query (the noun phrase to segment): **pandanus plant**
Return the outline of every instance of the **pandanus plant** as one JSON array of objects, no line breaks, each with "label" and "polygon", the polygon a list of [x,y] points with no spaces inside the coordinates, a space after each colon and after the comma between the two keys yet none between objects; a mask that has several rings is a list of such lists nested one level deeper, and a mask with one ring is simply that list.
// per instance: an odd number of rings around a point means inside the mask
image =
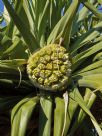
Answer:
[{"label": "pandanus plant", "polygon": [[[0,55],[1,58],[0,63],[0,80],[1,88],[8,89],[9,91],[9,97],[3,96],[0,101],[1,111],[9,109],[11,117],[11,136],[20,136],[31,135],[31,133],[41,136],[59,136],[90,135],[102,135],[102,131],[100,127],[101,122],[96,120],[92,113],[91,108],[95,106],[95,102],[102,90],[102,38],[101,34],[102,30],[102,14],[96,9],[101,3],[101,1],[89,0],[45,0],[15,0],[11,3],[7,0],[2,0],[10,16],[10,20],[2,31],[0,37],[1,40],[0,44],[1,48]],[[34,122],[29,130],[29,124],[33,119]],[[80,4],[84,5],[79,11]],[[34,131],[34,128],[38,128],[38,132]],[[39,121],[36,122],[36,117]]]}]

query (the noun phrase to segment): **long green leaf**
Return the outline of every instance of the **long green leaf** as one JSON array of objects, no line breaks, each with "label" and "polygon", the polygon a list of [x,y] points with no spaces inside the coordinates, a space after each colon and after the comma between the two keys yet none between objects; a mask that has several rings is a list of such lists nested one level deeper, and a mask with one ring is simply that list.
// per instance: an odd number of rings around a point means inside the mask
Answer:
[{"label": "long green leaf", "polygon": [[98,124],[96,120],[90,111],[87,107],[85,102],[84,101],[77,88],[74,88],[75,92],[75,93],[74,97],[70,96],[71,97],[75,100],[77,101],[75,102],[79,102],[78,103],[83,110],[88,114],[94,126],[97,131],[97,132],[99,135],[100,136],[101,136],[102,132],[102,131]]},{"label": "long green leaf", "polygon": [[[97,71],[97,69],[102,67],[102,60],[95,62],[82,69],[81,70],[74,73],[73,74],[74,77],[77,73],[78,74],[83,73],[88,71],[95,70],[96,69]],[[100,71],[99,70],[99,72],[100,72]]]},{"label": "long green leaf", "polygon": [[[65,119],[65,103],[63,98],[56,97],[55,100],[56,107],[54,113],[54,136],[62,136],[63,133],[64,136],[68,135],[66,134],[71,130],[69,130],[71,123],[72,120],[75,112],[78,106],[78,103],[71,98],[69,97],[67,109],[66,117]],[[74,92],[68,92],[70,97],[70,95],[74,96]],[[64,131],[63,129],[64,127]],[[66,119],[66,122],[65,120]]]},{"label": "long green leaf", "polygon": [[[88,8],[84,7],[82,7],[79,11],[77,15],[76,16],[75,20],[73,24],[72,31],[72,35],[73,35],[77,32],[79,27],[81,23],[86,17],[89,13],[90,12]],[[91,3],[94,4],[94,1],[90,0]]]},{"label": "long green leaf", "polygon": [[78,0],[74,0],[70,7],[68,9],[65,14],[60,20],[54,28],[51,33],[49,37],[47,42],[48,44],[51,43],[57,42],[58,43],[60,38],[62,37],[64,40],[64,44],[68,50],[68,48],[70,40],[70,36],[73,20],[74,16],[76,13],[77,9],[79,5],[79,1]]},{"label": "long green leaf", "polygon": [[81,35],[78,39],[78,41],[77,39],[73,45],[72,45],[70,50],[72,55],[74,55],[75,51],[76,51],[82,47],[86,45],[96,38],[98,36],[100,36],[102,29],[102,22],[99,22],[98,24],[93,27],[93,28],[89,30],[85,33]]},{"label": "long green leaf", "polygon": [[100,52],[97,54],[96,55],[93,60],[94,61],[98,60],[102,60],[102,52]]},{"label": "long green leaf", "polygon": [[[23,0],[22,4],[22,8],[19,14],[21,17],[23,17],[23,19],[26,23],[26,27],[27,25],[29,30],[30,29],[35,36],[34,29],[35,26],[34,25],[33,19],[30,12],[30,7],[29,2],[31,1],[27,0]],[[23,12],[23,13],[22,14],[22,12]],[[20,15],[20,14],[21,14],[22,15]]]},{"label": "long green leaf", "polygon": [[90,56],[101,50],[102,50],[102,42],[100,42],[96,44],[91,47],[83,52],[82,52],[74,57],[73,60],[73,64],[74,62],[73,66],[73,70],[74,70],[84,61]]},{"label": "long green leaf", "polygon": [[102,90],[102,74],[91,74],[93,75],[81,76],[81,79],[80,76],[78,82],[79,86],[81,86],[88,87],[100,90]]},{"label": "long green leaf", "polygon": [[15,68],[12,66],[17,66],[15,67],[22,65],[27,64],[27,60],[25,59],[13,59],[9,60],[0,60],[0,64],[2,65],[6,65],[12,68]]},{"label": "long green leaf", "polygon": [[64,124],[65,112],[65,106],[64,99],[57,97],[55,98],[55,102],[56,106],[55,104],[56,107],[54,111],[54,136],[61,136],[62,134]]},{"label": "long green leaf", "polygon": [[69,95],[68,107],[67,116],[66,124],[65,133],[64,131],[65,136],[68,135],[66,134],[70,132],[70,129],[73,117],[75,116],[75,111],[77,110],[78,104],[76,101],[71,98],[70,99],[70,95],[73,95],[74,97],[74,92],[69,92],[68,91]]},{"label": "long green leaf", "polygon": [[20,38],[16,38],[14,43],[8,48],[7,49],[7,50],[3,52],[3,56],[5,56],[5,55],[10,53],[10,52],[14,50],[14,47],[15,49],[17,45],[18,46],[20,42],[21,44]]},{"label": "long green leaf", "polygon": [[99,68],[85,72],[79,73],[75,75],[73,75],[74,78],[80,76],[81,77],[82,76],[86,76],[90,75],[91,76],[95,74],[102,74],[102,67]]},{"label": "long green leaf", "polygon": [[[84,123],[84,120],[86,116],[85,112],[81,109],[78,115],[78,116],[75,121],[70,131],[70,135],[74,135],[74,134],[78,127],[80,127],[81,123]],[[94,93],[93,94],[91,90],[87,88],[85,92],[84,99],[85,102],[88,108],[89,109],[90,109],[94,102],[96,98],[96,95]]]},{"label": "long green leaf", "polygon": [[11,118],[11,123],[13,123],[13,120],[16,113],[20,108],[21,106],[22,105],[28,101],[29,101],[29,98],[25,98],[22,100],[13,108]]},{"label": "long green leaf", "polygon": [[29,49],[30,49],[31,53],[35,51],[34,50],[38,48],[39,46],[34,36],[27,27],[26,28],[25,21],[24,23],[18,15],[17,15],[15,11],[12,7],[8,1],[9,0],[3,0],[4,3],[9,13],[16,25],[18,29],[21,33],[24,39],[27,44]]},{"label": "long green leaf", "polygon": [[52,110],[52,100],[51,96],[42,96],[40,99],[40,106],[41,104],[40,108],[40,112],[39,125],[39,136],[50,136],[51,134],[51,124]]},{"label": "long green leaf", "polygon": [[83,2],[83,4],[94,14],[101,20],[102,20],[102,13],[99,12],[92,4],[87,1]]},{"label": "long green leaf", "polygon": [[[51,1],[47,0],[45,4],[45,6],[43,10],[43,11],[39,17],[38,24],[38,34],[40,42],[40,44],[42,47],[44,43],[42,42],[40,41],[42,41],[42,37],[46,36],[45,35],[45,32],[48,19],[49,11],[50,6],[50,2]],[[44,42],[45,42],[45,41],[44,40]]]},{"label": "long green leaf", "polygon": [[25,136],[28,122],[35,107],[39,100],[39,98],[37,97],[33,97],[35,98],[31,98],[27,103],[25,100],[25,104],[23,101],[22,105],[20,102],[20,105],[16,106],[12,112],[12,127],[11,136]]}]

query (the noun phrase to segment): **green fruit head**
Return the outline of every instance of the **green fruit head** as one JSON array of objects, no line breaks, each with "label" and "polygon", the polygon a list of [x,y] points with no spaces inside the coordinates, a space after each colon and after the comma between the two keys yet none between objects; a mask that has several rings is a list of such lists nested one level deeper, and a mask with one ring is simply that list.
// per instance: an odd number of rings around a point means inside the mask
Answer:
[{"label": "green fruit head", "polygon": [[66,50],[65,48],[60,45],[56,44],[51,44],[44,47],[38,51],[31,55],[28,61],[27,68],[27,72],[29,77],[33,83],[33,84],[39,88],[46,90],[53,91],[62,90],[66,88],[68,84],[69,79],[71,72],[71,64],[69,60],[69,55]]}]

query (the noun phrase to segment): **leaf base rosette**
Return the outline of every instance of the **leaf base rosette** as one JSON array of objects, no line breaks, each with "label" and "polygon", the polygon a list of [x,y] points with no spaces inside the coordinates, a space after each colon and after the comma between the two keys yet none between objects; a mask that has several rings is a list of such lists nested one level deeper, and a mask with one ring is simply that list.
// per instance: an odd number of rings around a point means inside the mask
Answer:
[{"label": "leaf base rosette", "polygon": [[27,71],[28,75],[32,82],[35,86],[41,89],[52,91],[62,90],[66,88],[68,84],[69,78],[71,74],[71,64],[69,59],[69,55],[66,49],[60,45],[58,44],[51,44],[44,47],[38,51],[31,55],[28,61],[27,67]]}]

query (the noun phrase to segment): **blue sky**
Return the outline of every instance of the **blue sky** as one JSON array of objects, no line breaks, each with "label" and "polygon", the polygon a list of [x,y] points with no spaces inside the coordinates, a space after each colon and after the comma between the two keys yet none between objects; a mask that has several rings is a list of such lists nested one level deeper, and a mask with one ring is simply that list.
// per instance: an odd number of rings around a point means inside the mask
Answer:
[{"label": "blue sky", "polygon": [[[3,10],[3,4],[2,0],[0,0],[0,12],[2,12]],[[2,13],[0,13],[0,14],[1,14]]]},{"label": "blue sky", "polygon": [[[3,9],[3,4],[2,0],[0,0],[0,15],[2,14],[4,7]],[[4,21],[2,24],[4,27],[6,25]]]}]

